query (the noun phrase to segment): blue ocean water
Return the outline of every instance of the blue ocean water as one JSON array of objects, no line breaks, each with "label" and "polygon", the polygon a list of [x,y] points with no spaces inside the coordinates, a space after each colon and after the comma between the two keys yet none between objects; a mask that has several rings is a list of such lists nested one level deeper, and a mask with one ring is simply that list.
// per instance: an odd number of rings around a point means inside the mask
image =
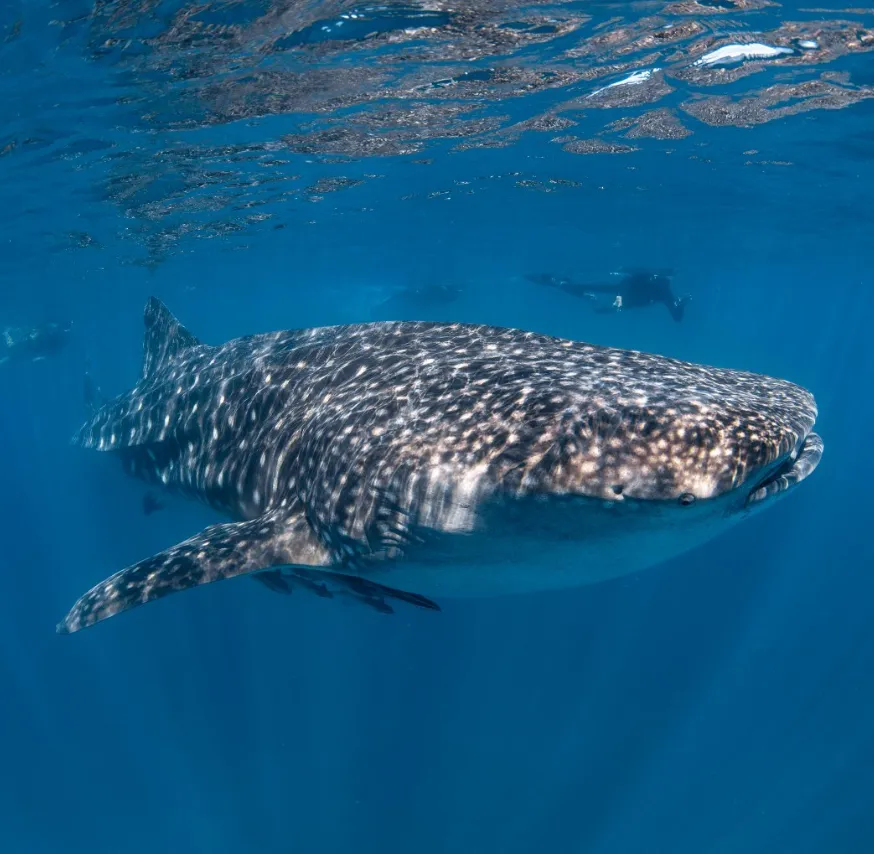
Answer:
[{"label": "blue ocean water", "polygon": [[[749,0],[618,2],[254,2],[8,0],[0,20],[1,327],[27,328],[70,319],[71,342],[57,355],[0,364],[3,485],[0,495],[0,851],[18,854],[414,852],[604,854],[837,854],[874,851],[874,580],[871,573],[872,277],[874,161],[874,9]],[[54,624],[92,583],[217,521],[213,511],[171,496],[161,512],[143,515],[144,486],[126,477],[112,459],[69,446],[83,418],[85,360],[106,394],[121,394],[140,376],[143,304],[157,295],[202,339],[216,343],[255,332],[411,316],[505,325],[786,378],[815,392],[826,451],[818,471],[785,500],[697,550],[637,575],[569,591],[447,603],[440,614],[401,609],[392,617],[318,598],[276,596],[242,578],[173,597],[70,637],[55,635]],[[622,266],[672,267],[675,287],[693,297],[681,324],[660,307],[598,316],[581,300],[525,279],[530,272],[600,281]],[[423,300],[407,288],[458,287],[455,301]]]}]

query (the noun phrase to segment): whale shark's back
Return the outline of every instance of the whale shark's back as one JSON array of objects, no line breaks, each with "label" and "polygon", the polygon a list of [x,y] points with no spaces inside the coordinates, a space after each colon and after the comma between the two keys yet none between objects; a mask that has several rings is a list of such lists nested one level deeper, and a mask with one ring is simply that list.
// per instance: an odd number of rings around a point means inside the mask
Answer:
[{"label": "whale shark's back", "polygon": [[281,411],[323,424],[339,419],[383,432],[391,420],[403,416],[404,426],[414,431],[442,425],[451,433],[461,423],[472,440],[536,424],[566,410],[576,418],[606,417],[609,422],[656,413],[663,425],[684,412],[706,413],[727,425],[746,419],[761,420],[763,399],[801,434],[809,430],[816,413],[811,395],[793,384],[755,374],[698,365],[649,354],[592,345],[519,330],[475,325],[417,322],[381,322],[278,332],[236,339],[215,348],[201,343],[154,297],[146,305],[142,377],[132,389],[100,408],[73,438],[75,444],[100,450],[114,450],[162,442],[175,435],[199,441],[207,430],[233,430],[240,415],[261,421]]}]

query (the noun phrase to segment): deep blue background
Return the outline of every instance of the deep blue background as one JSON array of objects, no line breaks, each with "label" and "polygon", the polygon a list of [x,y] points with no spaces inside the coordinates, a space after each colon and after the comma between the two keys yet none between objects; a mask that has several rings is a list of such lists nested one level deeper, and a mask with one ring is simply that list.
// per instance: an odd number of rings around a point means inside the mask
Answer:
[{"label": "deep blue background", "polygon": [[[624,157],[574,157],[524,141],[511,149],[466,153],[423,170],[392,159],[378,164],[385,181],[354,190],[374,212],[326,217],[258,237],[247,252],[226,252],[220,241],[197,245],[151,272],[119,263],[122,246],[105,237],[99,251],[48,252],[48,238],[109,215],[90,198],[88,182],[64,164],[8,175],[1,325],[72,316],[77,336],[61,359],[0,369],[0,534],[0,851],[21,854],[189,851],[193,854],[387,852],[557,852],[703,854],[835,854],[874,851],[874,649],[870,482],[874,417],[870,215],[872,101],[845,110],[799,116],[751,130],[702,128],[679,151],[706,144],[706,160],[666,155],[659,145]],[[244,578],[174,597],[69,638],[54,635],[54,624],[87,587],[119,568],[191,535],[214,519],[209,511],[173,498],[164,513],[142,516],[142,486],[125,478],[112,460],[69,447],[69,437],[82,420],[81,369],[87,354],[106,392],[120,393],[139,376],[144,299],[157,294],[200,338],[214,343],[251,332],[370,319],[379,286],[434,279],[466,283],[464,299],[442,313],[451,319],[485,321],[771,374],[801,383],[816,393],[826,451],[817,474],[783,502],[684,558],[630,578],[575,591],[481,602],[448,602],[442,615],[403,610],[392,618],[318,598],[274,596]],[[542,270],[596,277],[622,263],[671,265],[694,300],[681,327],[660,310],[597,318],[579,301],[528,285],[521,274]],[[498,181],[475,194],[401,204],[384,186],[421,191],[520,167],[532,175],[574,177],[581,187],[545,196]],[[794,168],[743,166],[752,147],[793,162]],[[49,122],[19,89],[17,121]],[[28,198],[42,206],[38,226],[19,217]],[[57,68],[52,96],[66,98]]]}]

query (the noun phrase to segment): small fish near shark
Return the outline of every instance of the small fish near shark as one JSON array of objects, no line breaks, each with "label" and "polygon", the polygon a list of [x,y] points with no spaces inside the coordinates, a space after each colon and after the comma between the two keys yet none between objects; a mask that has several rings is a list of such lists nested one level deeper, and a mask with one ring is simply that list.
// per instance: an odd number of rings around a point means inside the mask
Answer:
[{"label": "small fish near shark", "polygon": [[581,586],[639,571],[703,543],[792,490],[815,470],[824,445],[813,429],[818,410],[810,392],[783,380],[511,329],[455,323],[381,322],[257,334],[212,347],[199,341],[154,297],[146,305],[143,371],[134,388],[99,408],[73,439],[78,446],[114,454],[131,476],[201,500],[231,519],[110,576],[82,596],[56,629],[69,634],[134,607],[201,584],[249,574],[273,592],[308,591],[324,598],[343,596],[389,614],[398,601],[438,611],[437,598],[498,595]]}]

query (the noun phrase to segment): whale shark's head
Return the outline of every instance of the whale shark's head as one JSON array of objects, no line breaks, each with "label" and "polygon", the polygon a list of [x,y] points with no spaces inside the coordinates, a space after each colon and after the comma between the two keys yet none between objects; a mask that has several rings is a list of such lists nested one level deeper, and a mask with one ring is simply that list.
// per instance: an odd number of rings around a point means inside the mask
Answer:
[{"label": "whale shark's head", "polygon": [[802,482],[818,466],[824,445],[813,429],[818,413],[812,393],[794,383],[757,374],[698,365],[636,352],[603,351],[590,360],[596,362],[579,391],[572,379],[544,385],[542,397],[526,399],[523,418],[524,466],[508,469],[507,483],[518,495],[561,494],[590,497],[616,503],[628,501],[671,503],[687,509],[697,503],[721,501],[735,513],[762,506]]},{"label": "whale shark's head", "polygon": [[557,449],[563,461],[552,474],[560,481],[559,470],[578,479],[575,491],[609,500],[674,501],[685,509],[698,502],[721,501],[734,513],[760,507],[799,484],[818,466],[824,446],[821,439],[812,429],[818,412],[812,395],[791,383],[762,378],[758,388],[744,389],[728,385],[723,389],[710,389],[708,396],[690,394],[688,388],[675,395],[666,389],[664,395],[641,406],[599,409],[575,425],[574,434],[581,440],[579,450],[563,441]]},{"label": "whale shark's head", "polygon": [[[556,413],[542,426],[522,464],[509,468],[502,481],[504,500],[482,508],[482,529],[491,531],[487,555],[471,554],[470,564],[480,561],[538,564],[537,574],[494,576],[481,586],[484,593],[585,584],[642,570],[711,540],[752,513],[763,510],[794,489],[816,469],[823,452],[823,441],[813,430],[818,410],[811,393],[789,382],[751,374],[688,365],[639,355],[632,371],[623,372],[622,389],[605,373],[603,396],[588,391],[579,404]],[[453,502],[453,519],[463,518],[466,501]]]}]

